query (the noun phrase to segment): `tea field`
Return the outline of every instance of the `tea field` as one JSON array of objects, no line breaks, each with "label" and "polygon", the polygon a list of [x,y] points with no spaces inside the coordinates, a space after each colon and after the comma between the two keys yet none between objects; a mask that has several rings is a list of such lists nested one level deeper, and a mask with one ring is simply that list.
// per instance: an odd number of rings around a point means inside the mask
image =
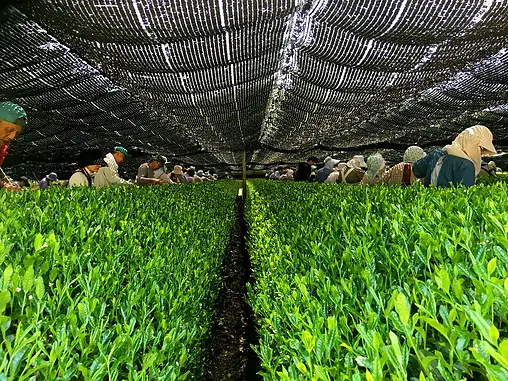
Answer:
[{"label": "tea field", "polygon": [[234,217],[234,206],[237,190],[235,182],[222,182],[197,186],[177,187],[112,188],[102,191],[91,189],[54,189],[44,192],[0,192],[0,329],[3,341],[0,350],[0,380],[174,380],[199,379],[203,374],[203,359],[210,328],[214,301],[219,289],[221,267]]},{"label": "tea field", "polygon": [[[468,189],[431,189],[420,187],[361,187],[255,180],[249,182],[246,203],[247,243],[255,282],[247,283],[247,302],[251,305],[259,341],[244,343],[245,336],[229,335],[238,342],[238,351],[227,343],[224,350],[246,356],[244,348],[253,343],[263,380],[439,381],[472,380],[508,381],[508,185],[503,182],[484,184]],[[221,268],[246,263],[240,255],[224,261],[232,243],[235,219],[236,182],[220,182],[177,187],[112,188],[100,191],[93,189],[54,189],[42,192],[0,192],[0,380],[183,380],[226,379],[228,374],[245,374],[237,370],[229,372],[225,362],[218,367],[226,374],[210,379],[207,362],[224,360],[245,367],[246,357],[231,358],[222,354],[210,357],[210,344],[216,324],[222,325],[229,311],[215,312],[217,298],[228,274],[239,274],[239,279],[230,279],[238,288],[247,281],[237,268]],[[241,308],[242,290],[239,301],[229,308]],[[220,333],[227,336],[233,323]]]},{"label": "tea field", "polygon": [[246,219],[249,225],[249,249],[256,281],[249,289],[249,300],[256,316],[260,342],[256,348],[265,380],[401,380],[508,380],[508,187],[504,183],[467,189],[429,189],[417,187],[355,187],[281,182],[251,181],[246,207]]},{"label": "tea field", "polygon": [[498,173],[494,176],[485,177],[481,177],[477,178],[477,184],[481,184],[485,185],[488,184],[492,184],[500,182],[508,182],[508,174],[506,173]]}]

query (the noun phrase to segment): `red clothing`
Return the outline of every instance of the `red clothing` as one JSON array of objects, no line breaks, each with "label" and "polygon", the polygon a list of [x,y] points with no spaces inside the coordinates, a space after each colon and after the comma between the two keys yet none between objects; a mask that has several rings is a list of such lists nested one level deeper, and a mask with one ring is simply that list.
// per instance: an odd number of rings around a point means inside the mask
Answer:
[{"label": "red clothing", "polygon": [[0,167],[3,163],[3,162],[7,155],[7,151],[8,145],[4,145],[6,146],[0,146]]}]

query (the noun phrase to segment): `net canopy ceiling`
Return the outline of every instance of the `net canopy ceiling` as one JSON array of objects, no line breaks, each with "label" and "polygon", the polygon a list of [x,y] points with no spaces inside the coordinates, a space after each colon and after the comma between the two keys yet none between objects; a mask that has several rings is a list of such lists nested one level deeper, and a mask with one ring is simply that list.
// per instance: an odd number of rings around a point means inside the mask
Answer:
[{"label": "net canopy ceiling", "polygon": [[245,149],[249,164],[265,164],[300,161],[311,155],[345,158],[357,153],[382,152],[389,160],[398,161],[407,145],[417,144],[425,147],[442,146],[467,126],[485,124],[492,130],[497,148],[508,147],[508,0],[122,0],[22,0],[2,10],[0,37],[0,99],[19,103],[28,111],[29,127],[12,145],[5,164],[13,170],[46,170],[71,167],[79,150],[94,146],[107,150],[119,143],[143,157],[158,151],[176,162],[199,165],[240,164]]}]

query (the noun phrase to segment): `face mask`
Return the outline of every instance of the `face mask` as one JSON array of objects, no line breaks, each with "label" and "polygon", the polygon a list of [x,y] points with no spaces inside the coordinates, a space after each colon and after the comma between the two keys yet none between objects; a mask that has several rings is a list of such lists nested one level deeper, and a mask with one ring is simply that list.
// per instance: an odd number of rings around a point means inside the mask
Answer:
[{"label": "face mask", "polygon": [[313,165],[311,167],[312,172],[313,170],[314,172],[317,168],[317,166]]}]

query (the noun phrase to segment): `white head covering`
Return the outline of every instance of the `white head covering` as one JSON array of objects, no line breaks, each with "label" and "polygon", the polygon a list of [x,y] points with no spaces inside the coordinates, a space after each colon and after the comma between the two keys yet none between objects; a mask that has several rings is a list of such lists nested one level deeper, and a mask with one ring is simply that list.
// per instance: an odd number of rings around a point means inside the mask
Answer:
[{"label": "white head covering", "polygon": [[482,148],[488,151],[488,155],[497,154],[492,142],[493,138],[491,131],[487,127],[479,125],[470,127],[460,133],[451,144],[444,147],[444,149],[448,154],[466,158],[473,162],[475,169],[475,173],[477,176],[481,168],[481,164]]},{"label": "white head covering", "polygon": [[365,163],[364,156],[362,155],[355,155],[352,159],[347,162],[347,166],[351,168],[361,169],[362,168],[367,167],[367,164]]},{"label": "white head covering", "polygon": [[48,180],[52,181],[56,181],[58,180],[57,175],[55,172],[53,172],[49,173],[46,177]]},{"label": "white head covering", "polygon": [[406,149],[406,150],[403,157],[403,161],[412,163],[417,161],[426,156],[426,154],[422,148],[418,146],[411,146]]},{"label": "white head covering", "polygon": [[175,165],[173,170],[172,172],[177,175],[183,175],[183,170],[182,166],[178,165]]},{"label": "white head covering", "polygon": [[369,156],[367,160],[367,167],[366,176],[369,181],[373,180],[380,170],[385,167],[385,161],[381,154],[377,153],[376,154]]},{"label": "white head covering", "polygon": [[328,169],[333,170],[333,168],[341,161],[332,158],[329,156],[324,159],[324,168]]}]

